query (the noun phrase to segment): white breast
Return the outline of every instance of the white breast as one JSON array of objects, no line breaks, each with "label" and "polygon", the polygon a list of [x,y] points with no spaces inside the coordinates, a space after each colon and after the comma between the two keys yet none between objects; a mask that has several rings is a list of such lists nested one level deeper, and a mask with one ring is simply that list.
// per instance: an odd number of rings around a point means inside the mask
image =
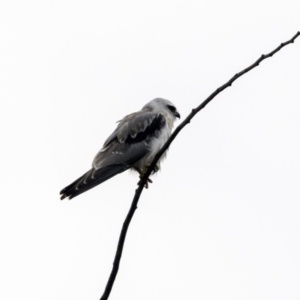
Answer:
[{"label": "white breast", "polygon": [[[165,126],[161,131],[158,137],[154,138],[151,140],[150,149],[149,153],[145,155],[142,159],[137,162],[133,167],[141,173],[147,172],[146,171],[147,167],[150,165],[154,157],[166,142],[168,139],[170,137],[173,125],[173,120],[165,116],[167,121]],[[159,160],[157,164],[158,168],[159,167],[162,160],[166,157],[167,153],[167,151],[165,151]]]},{"label": "white breast", "polygon": [[[170,136],[171,134],[171,129],[167,126],[161,131],[161,133],[158,138],[153,139],[151,146],[150,157],[152,161],[153,158],[166,142]],[[161,160],[166,154],[166,152],[165,152],[160,159]]]}]

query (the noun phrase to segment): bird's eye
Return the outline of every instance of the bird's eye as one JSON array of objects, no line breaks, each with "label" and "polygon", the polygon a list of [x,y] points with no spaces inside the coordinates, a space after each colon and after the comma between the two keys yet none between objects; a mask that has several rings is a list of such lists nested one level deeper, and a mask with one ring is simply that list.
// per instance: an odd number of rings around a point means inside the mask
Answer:
[{"label": "bird's eye", "polygon": [[168,108],[171,112],[175,112],[176,110],[176,108],[174,106],[168,105]]}]

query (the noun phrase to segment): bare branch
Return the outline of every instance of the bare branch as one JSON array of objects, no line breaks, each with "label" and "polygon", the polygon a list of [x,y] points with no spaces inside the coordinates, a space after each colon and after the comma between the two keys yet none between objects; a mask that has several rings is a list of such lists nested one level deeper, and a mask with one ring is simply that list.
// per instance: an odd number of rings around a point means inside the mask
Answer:
[{"label": "bare branch", "polygon": [[289,40],[281,44],[275,49],[268,54],[262,56],[258,59],[251,65],[240,72],[236,74],[226,83],[218,88],[204,101],[200,105],[194,109],[192,109],[191,113],[181,123],[174,131],[170,137],[154,158],[151,165],[148,169],[146,173],[143,177],[139,182],[129,211],[123,224],[122,230],[119,239],[112,270],[104,292],[100,300],[104,300],[108,299],[116,277],[118,271],[123,249],[127,231],[134,213],[137,207],[138,202],[144,187],[149,177],[153,171],[157,162],[162,155],[168,148],[173,141],[179,133],[186,125],[190,123],[191,119],[201,110],[213,99],[220,93],[227,88],[231,86],[233,82],[246,73],[258,66],[261,62],[267,58],[271,57],[280,50],[284,47],[289,44],[294,43],[295,39],[300,35],[300,31]]}]

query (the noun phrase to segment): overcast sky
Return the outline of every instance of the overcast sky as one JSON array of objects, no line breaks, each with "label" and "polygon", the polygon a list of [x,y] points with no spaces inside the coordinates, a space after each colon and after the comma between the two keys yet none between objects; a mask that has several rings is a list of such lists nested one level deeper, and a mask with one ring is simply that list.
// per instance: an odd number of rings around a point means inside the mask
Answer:
[{"label": "overcast sky", "polygon": [[[1,192],[0,197],[0,298],[7,300],[25,299],[36,300],[95,300],[100,298],[110,271],[121,226],[131,203],[138,178],[134,172],[123,173],[70,201],[59,201],[59,191],[88,170],[95,155],[122,116],[137,110],[155,97],[163,97],[175,103],[183,118],[212,92],[236,73],[251,64],[262,54],[266,54],[300,31],[300,0],[272,0],[124,1],[36,1],[2,0],[0,6]],[[155,299],[256,300],[300,300],[300,294],[300,117],[300,38],[288,46],[234,83],[232,87],[221,93],[182,131],[169,150],[168,157],[150,188],[144,191],[129,230],[120,269],[110,299],[151,300]]]}]

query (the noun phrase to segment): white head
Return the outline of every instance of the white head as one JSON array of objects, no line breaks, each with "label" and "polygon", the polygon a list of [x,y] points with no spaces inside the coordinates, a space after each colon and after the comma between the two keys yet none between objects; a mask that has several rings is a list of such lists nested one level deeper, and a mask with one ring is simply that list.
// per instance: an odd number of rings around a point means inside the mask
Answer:
[{"label": "white head", "polygon": [[163,112],[165,113],[174,120],[175,120],[176,116],[178,118],[180,118],[180,114],[178,112],[175,106],[171,101],[161,98],[155,98],[146,104],[143,108],[144,109],[148,109],[155,112]]}]

